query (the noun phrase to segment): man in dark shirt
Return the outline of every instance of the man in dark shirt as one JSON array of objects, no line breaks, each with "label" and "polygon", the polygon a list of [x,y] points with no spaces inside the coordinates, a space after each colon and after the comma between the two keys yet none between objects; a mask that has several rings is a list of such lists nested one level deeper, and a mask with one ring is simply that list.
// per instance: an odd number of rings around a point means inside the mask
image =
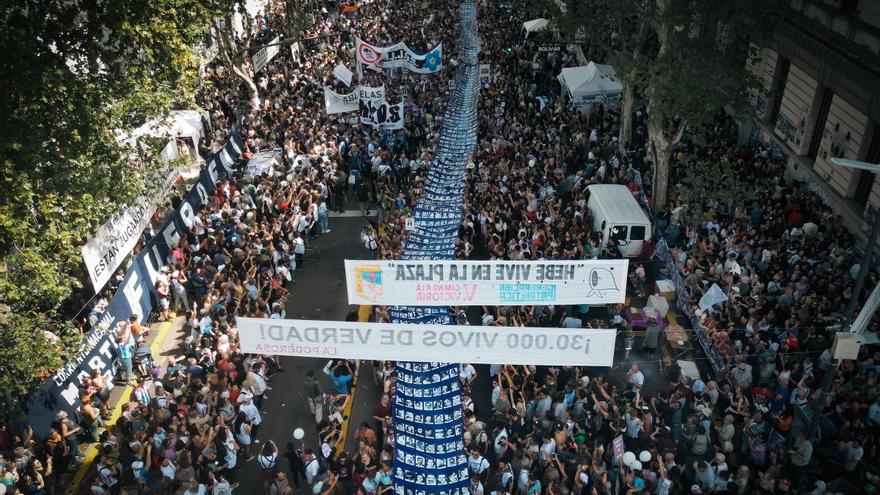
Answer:
[{"label": "man in dark shirt", "polygon": [[392,410],[391,409],[390,396],[387,394],[382,394],[379,403],[372,409],[372,416],[376,423],[377,441],[379,451],[382,449],[384,440],[383,429],[383,423],[391,417]]}]

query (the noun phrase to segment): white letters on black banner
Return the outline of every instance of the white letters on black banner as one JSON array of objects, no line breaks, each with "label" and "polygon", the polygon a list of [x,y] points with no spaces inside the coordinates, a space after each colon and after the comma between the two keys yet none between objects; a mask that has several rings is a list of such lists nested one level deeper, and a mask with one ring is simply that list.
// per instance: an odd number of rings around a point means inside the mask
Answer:
[{"label": "white letters on black banner", "polygon": [[385,130],[395,130],[402,129],[404,125],[404,110],[403,103],[391,104],[383,100],[371,100],[361,99],[359,102],[360,122],[365,125],[369,125],[375,128]]}]

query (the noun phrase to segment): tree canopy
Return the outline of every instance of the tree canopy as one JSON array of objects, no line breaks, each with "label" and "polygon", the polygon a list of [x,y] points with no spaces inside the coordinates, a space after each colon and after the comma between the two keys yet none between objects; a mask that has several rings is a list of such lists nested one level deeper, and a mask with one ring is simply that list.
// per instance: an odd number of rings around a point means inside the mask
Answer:
[{"label": "tree canopy", "polygon": [[740,111],[746,109],[750,91],[756,87],[757,81],[747,69],[750,43],[770,30],[778,8],[778,1],[754,0],[731,2],[720,0],[568,0],[569,18],[560,24],[568,31],[584,30],[592,43],[601,47],[607,54],[624,86],[624,136],[629,136],[627,128],[632,104],[627,90],[635,91],[647,102],[649,143],[656,165],[654,200],[655,207],[662,208],[665,202],[671,148],[677,144],[688,126],[699,126],[722,108]]},{"label": "tree canopy", "polygon": [[0,48],[4,54],[0,67],[4,87],[0,94],[0,171],[5,194],[0,195],[0,301],[11,315],[0,323],[9,337],[0,341],[4,356],[21,356],[22,364],[0,366],[4,392],[11,381],[29,386],[39,379],[35,370],[57,367],[58,353],[26,352],[21,348],[33,337],[36,350],[45,348],[44,328],[62,336],[71,331],[60,310],[66,301],[83,285],[80,246],[118,207],[151,188],[156,163],[120,140],[121,134],[175,107],[192,108],[198,83],[200,62],[196,48],[206,40],[209,18],[198,0],[13,0],[0,6]]}]

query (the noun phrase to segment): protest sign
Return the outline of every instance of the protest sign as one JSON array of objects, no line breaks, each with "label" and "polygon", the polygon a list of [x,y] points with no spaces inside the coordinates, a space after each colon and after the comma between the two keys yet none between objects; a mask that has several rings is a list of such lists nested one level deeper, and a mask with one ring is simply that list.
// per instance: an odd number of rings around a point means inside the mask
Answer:
[{"label": "protest sign", "polygon": [[351,85],[353,73],[343,64],[339,64],[332,70],[337,79],[342,82],[347,86]]},{"label": "protest sign", "polygon": [[479,76],[481,83],[488,83],[491,79],[491,64],[480,64],[479,71]]},{"label": "protest sign", "polygon": [[376,70],[399,68],[405,68],[415,73],[422,74],[428,74],[438,72],[442,67],[442,43],[438,45],[427,53],[422,55],[414,53],[403,41],[389,47],[379,47],[371,45],[356,37],[356,44],[355,51],[358,63],[371,69]]},{"label": "protest sign", "polygon": [[384,130],[397,130],[404,128],[404,113],[403,102],[396,104],[391,104],[383,100],[360,99],[359,104],[360,120],[361,124],[368,125],[377,129]]},{"label": "protest sign", "polygon": [[561,328],[425,325],[304,320],[261,319],[238,317],[237,322],[242,352],[249,353],[307,357],[426,362],[451,361],[488,364],[499,363],[522,365],[612,366],[616,334],[615,329],[571,329]]},{"label": "protest sign", "polygon": [[625,452],[625,444],[624,440],[623,435],[619,435],[613,439],[613,453],[614,457],[618,459],[622,458]]},{"label": "protest sign", "polygon": [[252,61],[254,72],[255,74],[259,72],[279,53],[280,47],[278,44],[280,40],[280,36],[276,36],[273,40],[270,41],[268,45],[257,51],[252,57]]},{"label": "protest sign", "polygon": [[359,100],[363,99],[368,100],[385,101],[385,91],[384,86],[375,87],[359,86],[355,91],[344,95],[336,93],[330,87],[324,87],[325,106],[328,114],[332,114],[357,111],[359,110]]},{"label": "protest sign", "polygon": [[[345,260],[346,276],[349,304],[410,305],[440,306],[483,305],[584,304],[623,303],[626,291],[628,260],[528,261],[409,261]],[[448,227],[453,230],[457,228],[456,221]],[[423,225],[421,218],[417,215],[419,226]]]},{"label": "protest sign", "polygon": [[96,293],[102,289],[122,262],[135,246],[141,234],[148,225],[157,206],[147,197],[140,197],[99,228],[95,235],[87,241],[81,250],[84,262],[94,289]]}]

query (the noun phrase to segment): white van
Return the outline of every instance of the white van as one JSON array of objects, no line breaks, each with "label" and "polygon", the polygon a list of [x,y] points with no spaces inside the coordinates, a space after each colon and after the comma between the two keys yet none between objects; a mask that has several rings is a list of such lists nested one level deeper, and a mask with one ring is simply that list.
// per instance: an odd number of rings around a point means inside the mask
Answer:
[{"label": "white van", "polygon": [[625,257],[638,257],[642,250],[643,242],[651,238],[651,223],[628,188],[623,185],[599,184],[588,186],[589,198],[587,205],[593,218],[593,231],[601,232],[603,248],[611,238],[616,241],[620,250]]}]

